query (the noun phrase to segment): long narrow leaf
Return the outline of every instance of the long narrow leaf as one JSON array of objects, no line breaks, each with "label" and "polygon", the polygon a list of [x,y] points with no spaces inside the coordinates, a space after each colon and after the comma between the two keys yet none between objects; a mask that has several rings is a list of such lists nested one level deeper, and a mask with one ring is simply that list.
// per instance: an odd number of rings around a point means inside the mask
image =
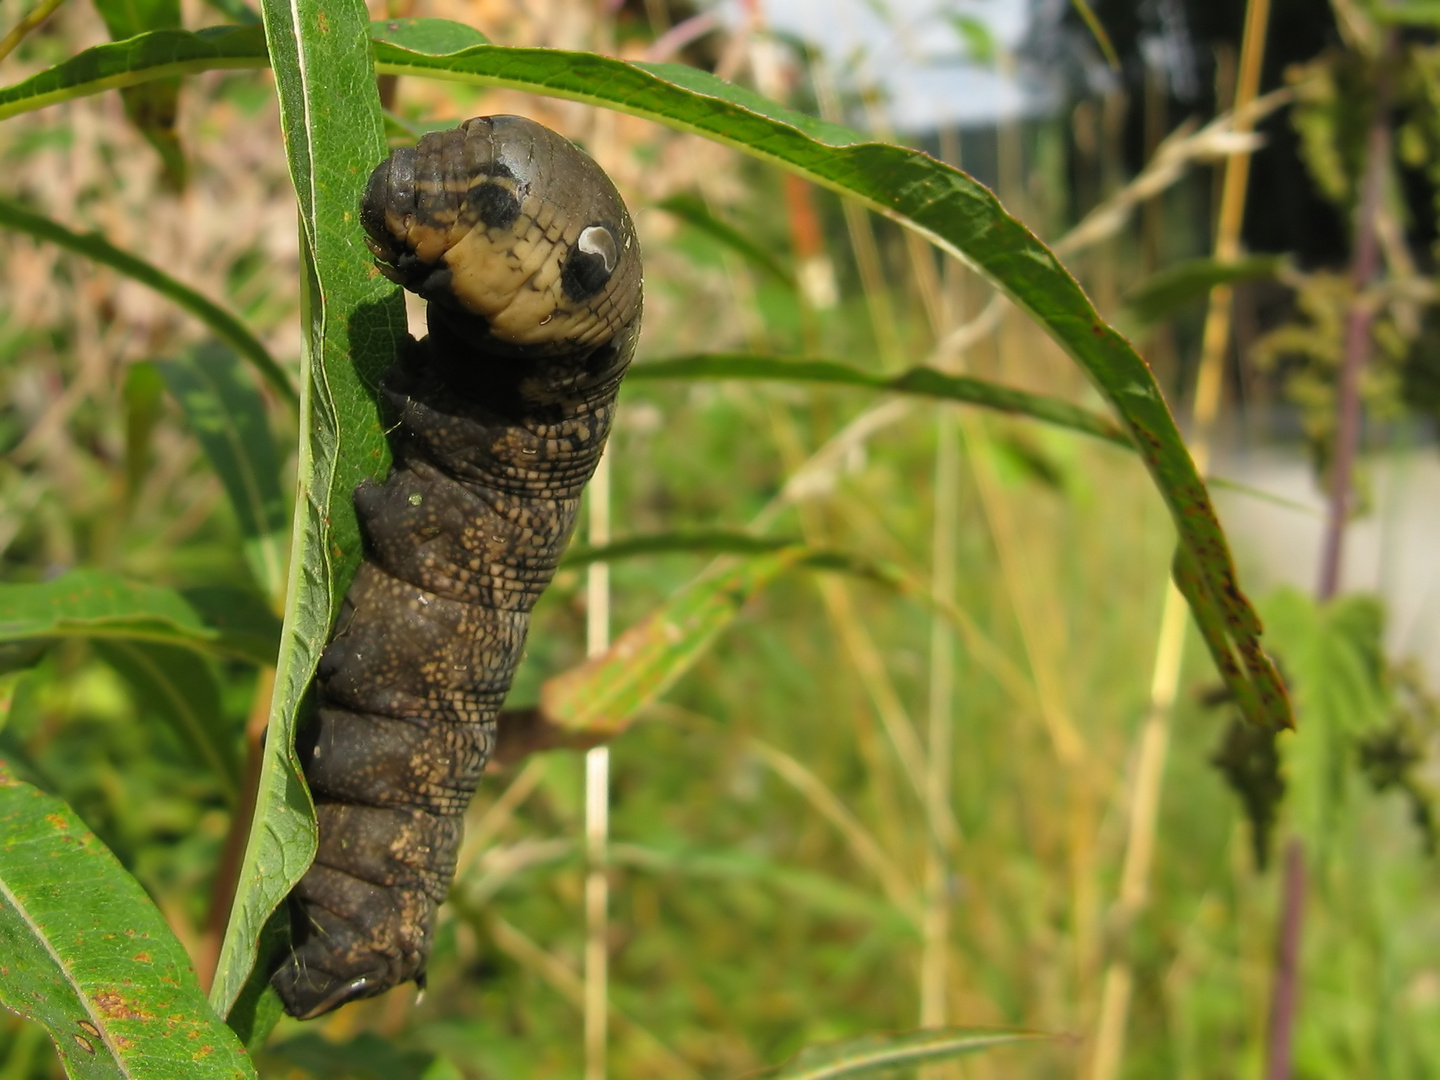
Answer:
[{"label": "long narrow leaf", "polygon": [[250,361],[262,377],[289,403],[296,404],[298,397],[287,373],[279,366],[259,339],[235,316],[217,304],[146,261],[114,245],[97,233],[77,233],[55,221],[6,199],[0,198],[0,226],[29,234],[37,239],[53,243],[114,269],[153,289],[193,315]]},{"label": "long narrow leaf", "polygon": [[275,656],[274,626],[244,598],[227,589],[224,606],[238,618],[229,627],[202,616],[207,606],[174,590],[157,586],[136,584],[108,571],[88,569],[73,571],[46,583],[0,583],[0,643],[41,642],[66,638],[78,638],[178,646],[199,652],[239,658],[262,665],[273,663]]},{"label": "long narrow leaf", "polygon": [[387,152],[380,105],[370,61],[368,16],[358,0],[322,4],[313,0],[266,0],[262,8],[278,93],[290,174],[298,198],[304,260],[303,306],[307,338],[303,360],[299,479],[283,637],[253,824],[211,994],[216,1010],[227,1015],[254,969],[257,941],[271,914],[307,868],[316,848],[313,810],[293,748],[295,717],[326,641],[333,615],[361,556],[360,534],[350,498],[358,481],[384,473],[389,456],[371,390],[407,331],[399,290],[376,274],[360,234],[356,212],[368,172]]},{"label": "long narrow leaf", "polygon": [[235,1037],[210,1011],[185,952],[144,890],[63,802],[15,779],[0,761],[0,1005],[44,1024],[70,1077],[88,1080],[254,1079],[256,1073]]},{"label": "long narrow leaf", "polygon": [[1061,400],[971,377],[952,375],[930,368],[918,367],[892,377],[875,374],[832,361],[820,359],[797,359],[741,353],[715,353],[673,357],[637,364],[630,373],[630,379],[746,379],[803,382],[861,387],[880,391],[968,403],[1018,415],[1024,415],[1134,449],[1131,438],[1108,418]]},{"label": "long narrow leaf", "polygon": [[179,401],[193,430],[222,483],[240,525],[246,557],[257,584],[279,609],[285,586],[285,539],[289,524],[285,497],[281,487],[279,464],[264,405],[230,350],[212,343],[195,350],[186,358],[157,365],[172,395]]},{"label": "long narrow leaf", "polygon": [[265,40],[260,25],[209,28],[195,32],[180,30],[159,30],[140,34],[127,40],[95,46],[14,85],[0,89],[0,119],[81,97],[177,75],[190,74],[217,69],[262,68],[268,64]]}]

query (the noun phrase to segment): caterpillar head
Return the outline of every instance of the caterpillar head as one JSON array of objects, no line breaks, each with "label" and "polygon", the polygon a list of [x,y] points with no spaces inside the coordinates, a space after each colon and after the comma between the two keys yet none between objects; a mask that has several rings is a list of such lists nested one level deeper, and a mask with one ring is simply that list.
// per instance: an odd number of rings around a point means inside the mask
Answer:
[{"label": "caterpillar head", "polygon": [[475,118],[450,131],[426,134],[416,147],[398,149],[372,173],[362,203],[362,222],[381,273],[452,314],[484,321],[476,330],[498,344],[557,353],[603,345],[638,316],[641,302],[641,259],[633,224],[619,194],[601,168],[573,143],[538,123],[514,115]]}]

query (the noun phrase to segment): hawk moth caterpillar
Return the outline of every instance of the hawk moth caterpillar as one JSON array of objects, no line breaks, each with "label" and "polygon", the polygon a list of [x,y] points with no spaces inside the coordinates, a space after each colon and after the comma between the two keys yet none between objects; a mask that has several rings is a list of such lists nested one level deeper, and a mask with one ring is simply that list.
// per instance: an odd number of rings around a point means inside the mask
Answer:
[{"label": "hawk moth caterpillar", "polygon": [[308,1019],[411,980],[423,986],[437,908],[451,885],[462,829],[461,819],[494,745],[495,719],[521,654],[532,606],[549,582],[575,523],[582,489],[598,463],[613,417],[618,388],[639,337],[642,262],[633,224],[615,187],[597,164],[562,136],[524,117],[480,117],[396,151],[371,174],[360,215],[379,271],[427,300],[427,338],[407,341],[378,386],[393,452],[392,469],[384,483],[363,482],[353,493],[366,550],[315,677],[316,720],[297,745],[316,805],[320,846],[314,863],[291,893],[292,948],[271,979],[290,1015]]}]

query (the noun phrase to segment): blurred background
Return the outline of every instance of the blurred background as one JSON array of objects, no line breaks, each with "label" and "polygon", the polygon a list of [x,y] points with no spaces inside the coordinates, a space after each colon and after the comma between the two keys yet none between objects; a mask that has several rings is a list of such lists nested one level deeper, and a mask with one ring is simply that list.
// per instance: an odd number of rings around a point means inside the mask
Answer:
[{"label": "blurred background", "polygon": [[[1437,203],[1440,192],[1440,44],[1433,4],[1354,0],[501,0],[395,0],[374,15],[456,18],[504,45],[543,45],[700,66],[810,113],[919,148],[970,172],[1046,242],[1147,359],[1195,448],[1298,708],[1300,732],[1273,737],[1241,727],[1198,635],[1179,636],[1167,591],[1173,526],[1133,454],[1031,421],[849,389],[738,380],[632,381],[609,449],[613,535],[755,530],[882,561],[939,603],[834,573],[788,575],[762,594],[662,703],[610,747],[608,1072],[615,1077],[739,1077],[820,1040],[928,1025],[1023,1027],[1067,1037],[931,1068],[926,1077],[1429,1077],[1440,1075],[1440,886],[1432,805],[1440,714]],[[976,276],[891,223],[713,143],[572,103],[406,78],[381,82],[398,140],[481,113],[522,112],[575,137],[609,170],[634,210],[647,259],[646,327],[637,363],[705,351],[824,357],[890,375],[924,363],[1102,407],[1078,366]],[[0,240],[0,567],[4,582],[42,581],[84,565],[187,589],[248,579],[236,516],[193,428],[156,367],[202,340],[199,324],[130,279],[53,246],[7,232]],[[407,987],[307,1026],[285,1020],[258,1061],[264,1076],[576,1077],[585,1072],[584,768],[581,755],[554,751],[491,772],[468,818],[468,839],[422,1002]],[[187,77],[174,121],[139,131],[113,93],[0,123],[3,193],[79,231],[96,230],[236,311],[294,371],[301,348],[296,222],[268,71]],[[225,919],[233,795],[202,767],[115,655],[72,641],[12,680],[0,751],[27,778],[65,798],[147,888],[206,976]],[[567,569],[542,600],[510,706],[534,704],[543,681],[582,661],[589,604],[584,570]],[[620,561],[610,567],[609,624],[629,627],[707,566],[704,550]],[[6,86],[108,36],[94,9],[71,0],[0,62]],[[238,756],[269,702],[269,676],[237,662],[209,671]],[[0,1016],[0,1080],[58,1076],[43,1029]],[[295,468],[294,416],[257,384],[289,491]],[[1294,995],[1286,1071],[1275,1073],[1277,1000]],[[185,2],[185,27],[232,21],[236,6]],[[18,24],[31,0],[0,0],[0,30]]]}]

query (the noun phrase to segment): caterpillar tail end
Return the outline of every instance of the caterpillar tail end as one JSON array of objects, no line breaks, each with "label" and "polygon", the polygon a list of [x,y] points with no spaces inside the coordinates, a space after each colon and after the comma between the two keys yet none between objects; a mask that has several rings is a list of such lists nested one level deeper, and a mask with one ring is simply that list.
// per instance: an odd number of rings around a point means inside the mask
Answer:
[{"label": "caterpillar tail end", "polygon": [[404,960],[367,948],[349,923],[322,908],[310,905],[292,913],[297,930],[296,942],[270,980],[289,1015],[301,1020],[313,1020],[346,1004],[383,993],[407,981],[414,981],[423,993],[426,983],[423,957],[412,955]]}]

